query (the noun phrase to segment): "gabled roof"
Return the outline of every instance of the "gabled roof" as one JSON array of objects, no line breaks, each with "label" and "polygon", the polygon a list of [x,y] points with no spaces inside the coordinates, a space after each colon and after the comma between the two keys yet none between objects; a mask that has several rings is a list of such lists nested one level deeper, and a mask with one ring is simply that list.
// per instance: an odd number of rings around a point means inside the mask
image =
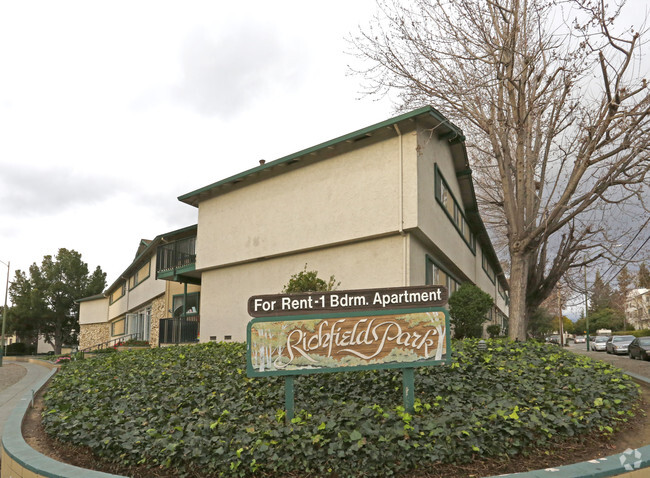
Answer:
[{"label": "gabled roof", "polygon": [[136,258],[149,246],[152,241],[147,239],[141,239],[135,255]]},{"label": "gabled roof", "polygon": [[152,240],[141,240],[137,255],[130,265],[126,268],[114,283],[105,290],[104,295],[110,295],[111,292],[122,285],[123,281],[127,279],[134,272],[141,266],[144,258],[149,256],[152,252],[155,253],[157,246],[162,243],[172,240],[176,240],[179,236],[196,234],[197,226],[196,224],[158,235]]},{"label": "gabled roof", "polygon": [[364,140],[377,141],[415,128],[415,120],[422,121],[437,133],[439,139],[448,141],[457,178],[461,191],[461,197],[467,218],[486,256],[490,259],[502,287],[506,292],[510,288],[479,212],[465,144],[465,137],[461,129],[452,123],[433,107],[426,106],[322,143],[250,169],[177,197],[180,201],[198,208],[200,202],[249,184],[290,171],[294,165],[308,165],[359,147],[359,142]]}]

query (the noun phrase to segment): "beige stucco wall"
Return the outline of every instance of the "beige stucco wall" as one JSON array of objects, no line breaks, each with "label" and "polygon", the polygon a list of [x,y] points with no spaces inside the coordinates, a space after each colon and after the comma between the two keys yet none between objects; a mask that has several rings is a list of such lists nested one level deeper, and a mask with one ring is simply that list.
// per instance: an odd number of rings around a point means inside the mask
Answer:
[{"label": "beige stucco wall", "polygon": [[155,279],[156,258],[154,252],[150,258],[151,262],[151,272],[148,278],[133,288],[129,290],[128,283],[128,278],[126,278],[127,285],[125,295],[118,300],[108,306],[108,320],[112,321],[128,312],[141,308],[155,297],[165,292],[167,281]]},{"label": "beige stucco wall", "polygon": [[108,321],[108,298],[101,298],[96,300],[89,300],[80,302],[79,321],[80,325],[104,322],[104,323]]},{"label": "beige stucco wall", "polygon": [[[508,309],[503,298],[498,293],[496,284],[491,282],[483,270],[481,262],[481,251],[477,243],[477,254],[476,258],[460,239],[457,248],[463,253],[471,257],[472,265],[469,270],[462,270],[458,269],[457,264],[450,263],[448,259],[433,245],[428,241],[424,241],[418,238],[414,235],[409,235],[409,242],[410,272],[410,285],[421,285],[425,283],[426,279],[426,256],[429,255],[437,262],[452,272],[461,280],[468,280],[472,282],[488,293],[494,298],[495,304],[502,312],[508,315]],[[473,261],[478,261],[478,273]]]},{"label": "beige stucco wall", "polygon": [[218,342],[224,340],[225,335],[231,335],[233,340],[245,340],[246,326],[250,318],[247,312],[247,301],[252,295],[281,293],[282,288],[288,281],[291,275],[301,271],[307,262],[307,270],[317,270],[320,278],[327,280],[332,274],[341,284],[338,289],[349,289],[402,286],[404,262],[402,255],[404,240],[400,235],[377,239],[267,260],[203,272],[201,290],[201,341],[208,341],[213,335]]},{"label": "beige stucco wall", "polygon": [[151,263],[150,276],[145,280],[132,289],[127,291],[126,297],[124,297],[120,300],[126,299],[128,305],[128,309],[131,310],[151,301],[152,298],[164,293],[166,285],[166,281],[155,279],[156,263],[156,258],[155,253],[150,257]]},{"label": "beige stucco wall", "polygon": [[457,201],[462,204],[460,190],[448,144],[424,128],[415,128],[381,141],[302,167],[226,192],[200,203],[197,239],[197,269],[202,272],[201,301],[201,340],[245,339],[245,326],[249,319],[246,308],[251,295],[279,293],[290,277],[308,263],[308,270],[316,269],[323,279],[334,273],[344,289],[424,284],[427,253],[442,262],[461,279],[476,282],[500,301],[496,288],[482,271],[480,247],[473,253],[435,199],[434,164],[438,165]]},{"label": "beige stucco wall", "polygon": [[482,266],[482,247],[477,239],[474,255],[454,225],[435,198],[435,180],[434,163],[439,168],[457,202],[462,206],[461,193],[450,151],[446,144],[426,130],[420,130],[418,134],[419,153],[417,186],[418,190],[418,226],[424,237],[422,242],[414,245],[416,267],[421,267],[424,271],[424,265],[420,265],[419,257],[423,252],[429,254],[438,262],[453,272],[461,279],[469,280],[494,297],[496,306],[508,316],[508,309],[503,298],[498,293],[497,285],[490,280]]},{"label": "beige stucco wall", "polygon": [[[298,168],[199,203],[197,243],[197,270],[302,250],[395,232],[400,229],[400,189],[402,170],[401,158],[415,162],[416,137],[408,133],[402,139],[404,155],[400,155],[400,141],[398,136],[303,167]],[[410,212],[411,223],[415,221],[415,212]],[[409,190],[408,195],[414,197],[414,192]]]},{"label": "beige stucco wall", "polygon": [[110,334],[110,324],[106,323],[98,323],[94,324],[80,324],[79,347],[80,350],[105,342],[111,339]]},{"label": "beige stucco wall", "polygon": [[128,286],[124,296],[117,300],[111,304],[109,298],[108,313],[108,320],[113,320],[118,317],[126,313],[128,309]]},{"label": "beige stucco wall", "polygon": [[462,205],[459,186],[450,151],[446,141],[439,140],[436,135],[431,136],[430,132],[421,130],[418,136],[420,159],[418,163],[418,225],[423,234],[430,239],[445,257],[454,264],[472,281],[476,282],[476,258],[435,198],[435,180],[434,163],[438,166],[451,191],[458,203]]}]

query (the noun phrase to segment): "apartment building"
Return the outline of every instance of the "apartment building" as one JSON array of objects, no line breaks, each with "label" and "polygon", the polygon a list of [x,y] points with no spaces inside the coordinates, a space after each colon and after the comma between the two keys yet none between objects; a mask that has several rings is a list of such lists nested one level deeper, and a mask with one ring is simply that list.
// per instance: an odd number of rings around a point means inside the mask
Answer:
[{"label": "apartment building", "polygon": [[424,107],[270,162],[262,162],[251,169],[180,196],[178,200],[198,209],[198,225],[159,236],[146,244],[121,277],[100,296],[81,301],[81,324],[83,345],[142,331],[154,344],[158,342],[160,321],[180,314],[186,319],[194,309],[200,322],[197,341],[244,341],[248,322],[247,301],[253,295],[280,293],[292,274],[307,268],[326,278],[333,274],[343,290],[438,284],[447,286],[451,294],[466,280],[492,295],[495,303],[490,322],[507,328],[509,286],[478,211],[463,133],[432,107]]},{"label": "apartment building", "polygon": [[199,304],[200,286],[196,283],[156,279],[156,271],[169,273],[173,279],[175,267],[166,267],[172,262],[177,265],[193,262],[195,258],[183,249],[179,249],[179,245],[192,249],[196,231],[196,224],[189,227],[159,235],[154,240],[140,240],[135,257],[120,276],[102,294],[80,299],[80,350],[110,346],[129,340],[147,341],[153,346],[163,343],[195,342],[199,340]]}]

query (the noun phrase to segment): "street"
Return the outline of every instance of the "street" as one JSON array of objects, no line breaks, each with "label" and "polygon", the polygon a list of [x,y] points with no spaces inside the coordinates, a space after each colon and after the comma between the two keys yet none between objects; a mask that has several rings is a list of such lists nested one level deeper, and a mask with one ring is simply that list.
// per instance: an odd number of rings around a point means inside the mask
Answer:
[{"label": "street", "polygon": [[572,352],[588,356],[594,359],[598,359],[614,365],[622,370],[640,375],[650,379],[650,361],[633,360],[627,355],[617,355],[609,354],[604,351],[600,352],[592,351],[586,351],[586,343],[575,344],[571,341],[565,349]]}]

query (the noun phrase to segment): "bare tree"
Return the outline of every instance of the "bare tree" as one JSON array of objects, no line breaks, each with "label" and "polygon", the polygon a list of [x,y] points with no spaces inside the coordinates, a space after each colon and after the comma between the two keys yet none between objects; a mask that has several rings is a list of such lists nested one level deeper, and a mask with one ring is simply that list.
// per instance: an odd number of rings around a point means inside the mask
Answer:
[{"label": "bare tree", "polygon": [[527,317],[550,293],[567,270],[616,252],[610,247],[632,233],[635,226],[620,220],[615,231],[606,225],[611,218],[623,219],[634,208],[644,213],[643,194],[649,178],[648,169],[650,94],[646,81],[638,76],[643,32],[615,29],[621,7],[610,10],[601,0],[412,0],[409,5],[397,0],[378,0],[379,10],[369,27],[350,39],[359,61],[352,70],[365,77],[368,94],[397,94],[401,110],[431,103],[466,132],[482,215],[497,237],[502,237],[510,260],[511,301],[510,306],[510,337],[525,340]]}]

